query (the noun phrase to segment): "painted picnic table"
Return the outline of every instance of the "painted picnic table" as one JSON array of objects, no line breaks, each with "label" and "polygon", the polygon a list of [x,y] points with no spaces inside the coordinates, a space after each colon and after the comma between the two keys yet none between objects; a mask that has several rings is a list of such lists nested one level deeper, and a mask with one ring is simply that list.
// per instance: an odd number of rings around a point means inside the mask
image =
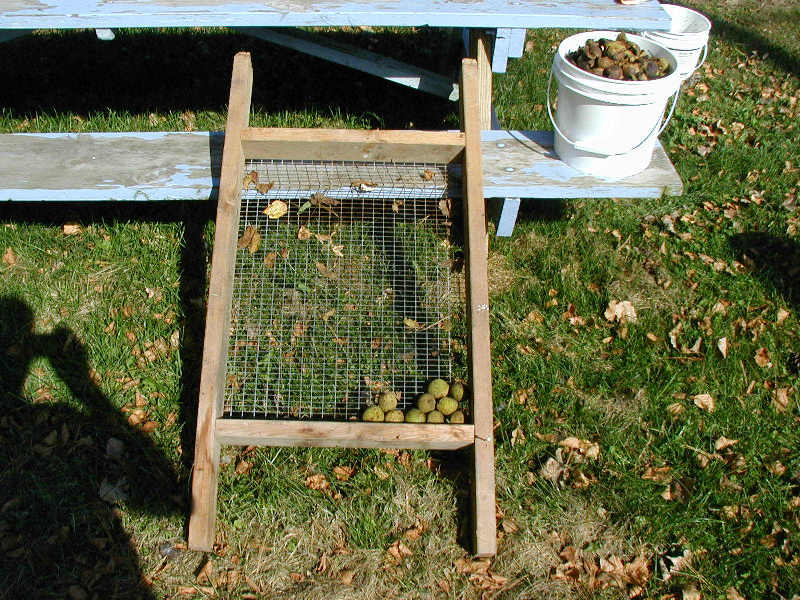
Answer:
[{"label": "painted picnic table", "polygon": [[[623,5],[614,0],[268,0],[260,1],[242,0],[0,0],[0,42],[37,30],[91,28],[104,40],[114,39],[113,28],[132,27],[137,28],[227,26],[282,46],[369,73],[418,90],[455,100],[459,97],[458,85],[445,76],[355,47],[342,44],[298,28],[306,27],[377,26],[429,26],[464,29],[467,53],[478,60],[480,87],[481,129],[500,129],[492,108],[492,74],[505,72],[508,59],[523,56],[526,29],[543,27],[624,30],[669,29],[670,18],[656,0],[649,0],[634,6]],[[520,196],[506,197],[497,235],[511,235],[521,197],[532,198],[554,191],[556,197],[563,197],[564,186],[530,188],[536,179],[526,175],[537,169],[521,163],[507,166],[504,190],[519,192]],[[620,186],[579,177],[568,168],[553,161],[548,168],[558,171],[557,180],[582,181],[586,198],[603,194],[621,196],[638,186],[624,183]],[[3,184],[4,173],[0,171],[0,186],[13,201],[13,190],[22,189],[11,181]],[[75,200],[82,200],[86,190],[61,191]],[[101,186],[88,195],[95,199],[103,195]],[[521,161],[536,158],[523,152],[516,157]],[[150,188],[143,196],[160,195]],[[487,197],[496,197],[489,186]],[[169,187],[163,195],[169,195],[174,189]]]}]

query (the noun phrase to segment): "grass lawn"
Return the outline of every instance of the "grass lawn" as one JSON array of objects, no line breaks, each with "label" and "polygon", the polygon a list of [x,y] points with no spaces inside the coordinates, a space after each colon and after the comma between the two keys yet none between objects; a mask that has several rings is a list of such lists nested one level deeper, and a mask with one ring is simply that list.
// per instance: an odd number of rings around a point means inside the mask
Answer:
[{"label": "grass lawn", "polygon": [[[662,141],[685,184],[684,196],[645,200],[526,201],[514,237],[491,239],[490,269],[499,549],[494,562],[470,560],[467,456],[456,452],[224,448],[215,552],[205,556],[185,550],[188,497],[214,207],[189,203],[136,205],[10,204],[0,207],[0,598],[645,598],[678,599],[797,598],[800,593],[800,411],[798,395],[800,283],[798,101],[800,97],[800,9],[794,2],[687,1],[714,21],[708,62],[686,86]],[[114,42],[98,42],[91,32],[37,34],[0,45],[0,72],[7,83],[0,104],[0,132],[222,129],[224,124],[232,55],[250,49],[256,69],[252,123],[264,126],[446,129],[458,126],[455,105],[222,30],[177,32],[119,32]],[[547,71],[563,31],[529,31],[527,53],[494,81],[498,116],[504,127],[518,129],[549,129],[544,105]],[[458,40],[436,30],[397,35],[378,31],[335,35],[441,72],[457,63]]]}]

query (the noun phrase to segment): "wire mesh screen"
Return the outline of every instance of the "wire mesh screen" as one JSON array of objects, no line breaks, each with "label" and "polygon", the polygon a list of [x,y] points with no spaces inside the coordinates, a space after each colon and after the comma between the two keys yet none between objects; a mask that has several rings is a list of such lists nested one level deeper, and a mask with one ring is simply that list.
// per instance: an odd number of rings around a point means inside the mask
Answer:
[{"label": "wire mesh screen", "polygon": [[459,300],[451,280],[450,201],[447,196],[447,166],[434,164],[350,163],[292,161],[248,161],[245,168],[235,268],[225,402],[226,417],[341,420],[357,418],[368,402],[382,390],[400,392],[400,408],[409,408],[430,378],[452,379],[451,331]]}]

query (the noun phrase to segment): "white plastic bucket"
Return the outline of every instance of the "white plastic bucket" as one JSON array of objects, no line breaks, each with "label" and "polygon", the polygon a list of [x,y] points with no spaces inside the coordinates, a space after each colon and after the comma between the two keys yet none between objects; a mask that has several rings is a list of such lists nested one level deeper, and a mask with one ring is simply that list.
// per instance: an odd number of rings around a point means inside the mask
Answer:
[{"label": "white plastic bucket", "polygon": [[[573,35],[562,41],[555,55],[548,85],[548,111],[555,130],[555,152],[563,162],[584,173],[614,179],[626,177],[644,170],[650,163],[656,139],[670,121],[682,80],[677,71],[677,59],[671,52],[656,42],[628,33],[627,38],[654,57],[669,60],[671,73],[660,79],[645,81],[616,80],[592,74],[567,61],[567,55],[585,44],[587,40],[605,38],[615,40],[619,32],[607,31],[593,31]],[[554,76],[558,83],[558,107],[554,117],[550,101],[550,88]],[[662,118],[670,96],[673,100],[669,114],[662,124]]]},{"label": "white plastic bucket", "polygon": [[689,78],[706,60],[708,49],[708,40],[711,27],[711,21],[699,12],[681,6],[666,4],[660,6],[671,16],[671,26],[669,31],[644,31],[642,36],[661,44],[674,53],[678,61],[678,70],[683,80]]}]

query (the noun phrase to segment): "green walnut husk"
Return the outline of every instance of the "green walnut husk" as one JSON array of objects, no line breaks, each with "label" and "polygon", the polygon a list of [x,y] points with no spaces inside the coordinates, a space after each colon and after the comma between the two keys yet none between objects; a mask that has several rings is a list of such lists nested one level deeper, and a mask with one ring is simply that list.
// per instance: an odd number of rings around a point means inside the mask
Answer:
[{"label": "green walnut husk", "polygon": [[385,417],[384,412],[379,406],[371,406],[366,408],[362,414],[362,420],[368,422],[383,422]]},{"label": "green walnut husk", "polygon": [[430,382],[427,388],[427,392],[432,395],[438,400],[438,399],[448,395],[449,388],[449,384],[442,379],[435,379]]},{"label": "green walnut husk", "polygon": [[448,395],[454,399],[459,402],[463,399],[465,391],[464,385],[458,381],[451,383]]},{"label": "green walnut husk", "polygon": [[433,410],[427,414],[426,419],[427,423],[435,423],[437,424],[444,423],[444,416],[441,412],[437,410]]},{"label": "green walnut husk", "polygon": [[449,417],[448,422],[452,424],[461,424],[465,423],[465,414],[460,410],[453,412]]},{"label": "green walnut husk", "polygon": [[410,409],[405,416],[405,422],[410,423],[425,423],[426,419],[426,415],[421,410],[417,409]]},{"label": "green walnut husk", "polygon": [[636,44],[628,40],[624,33],[620,33],[615,41],[603,38],[598,40],[588,40],[585,45],[566,55],[569,61],[583,70],[593,74],[611,79],[634,81],[644,81],[662,78],[670,74],[671,68],[669,61],[664,58],[655,58]]},{"label": "green walnut husk", "polygon": [[383,411],[389,411],[395,409],[397,405],[398,401],[397,394],[393,391],[384,391],[379,398],[378,404]]},{"label": "green walnut husk", "polygon": [[436,408],[436,399],[432,394],[428,393],[424,393],[417,399],[417,408],[424,413],[428,413]]},{"label": "green walnut husk", "polygon": [[446,416],[450,415],[455,412],[458,408],[458,402],[453,398],[449,396],[444,396],[446,397],[440,399],[437,403],[437,410]]},{"label": "green walnut husk", "polygon": [[385,422],[394,422],[398,423],[403,421],[404,423],[405,417],[402,411],[397,409],[392,409],[385,412],[384,419]]}]

